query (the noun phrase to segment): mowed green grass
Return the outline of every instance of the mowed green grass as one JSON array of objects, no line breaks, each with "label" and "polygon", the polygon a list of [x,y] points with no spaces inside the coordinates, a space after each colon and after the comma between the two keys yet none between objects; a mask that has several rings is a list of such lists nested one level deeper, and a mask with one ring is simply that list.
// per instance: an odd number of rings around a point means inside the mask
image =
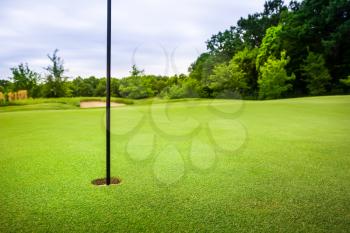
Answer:
[{"label": "mowed green grass", "polygon": [[316,232],[350,232],[350,96],[334,96],[266,101],[202,100],[135,105],[112,109],[112,175],[122,178],[121,186],[97,187],[90,184],[92,179],[104,177],[105,162],[104,109],[41,110],[0,112],[0,232]]}]

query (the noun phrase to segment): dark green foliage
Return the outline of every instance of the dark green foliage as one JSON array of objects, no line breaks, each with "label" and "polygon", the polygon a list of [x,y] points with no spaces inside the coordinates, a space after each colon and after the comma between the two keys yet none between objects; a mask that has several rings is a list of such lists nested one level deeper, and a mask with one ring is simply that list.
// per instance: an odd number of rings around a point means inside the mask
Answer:
[{"label": "dark green foliage", "polygon": [[46,97],[60,97],[71,96],[69,86],[66,82],[67,78],[67,77],[64,76],[65,69],[64,68],[64,63],[62,59],[57,55],[58,51],[56,48],[52,56],[48,55],[48,57],[52,65],[50,65],[46,68],[45,69],[48,73],[43,91],[43,96]]},{"label": "dark green foliage", "polygon": [[318,95],[326,93],[326,87],[331,79],[331,77],[329,73],[327,68],[325,66],[325,61],[322,55],[311,52],[309,52],[309,54],[301,68],[303,72],[303,74],[306,80],[308,90],[311,95]]},{"label": "dark green foliage", "polygon": [[13,84],[12,82],[8,80],[4,80],[0,79],[0,92],[2,92],[5,98],[4,100],[0,100],[0,104],[7,104],[7,100],[6,102],[7,97],[7,93],[11,91],[13,88],[12,89]]},{"label": "dark green foliage", "polygon": [[195,79],[204,83],[206,83],[209,77],[212,73],[215,66],[220,63],[225,62],[224,56],[220,56],[220,54],[206,53],[202,53],[199,57],[196,61],[196,62],[191,65],[189,69],[190,75],[190,77]]},{"label": "dark green foliage", "polygon": [[[95,96],[100,96],[98,97],[106,96],[106,78],[101,78],[99,81],[99,82],[94,92]],[[114,79],[111,79],[111,94],[112,96],[115,95],[114,91],[112,91],[113,88],[112,87],[113,85],[112,84]],[[119,84],[118,86],[118,94],[119,92]]]},{"label": "dark green foliage", "polygon": [[131,76],[135,77],[138,76],[142,75],[144,74],[144,70],[139,70],[135,64],[134,66],[133,64],[132,69],[130,72]]},{"label": "dark green foliage", "polygon": [[71,84],[72,92],[73,96],[78,96],[85,97],[92,96],[96,96],[95,94],[99,81],[98,79],[92,76],[90,78],[84,79],[80,77],[78,77],[72,81],[72,86]]},{"label": "dark green foliage", "polygon": [[[236,62],[244,72],[248,87],[244,95],[253,97],[258,90],[257,74],[271,56],[279,60],[281,51],[286,51],[290,59],[285,68],[287,74],[295,73],[295,79],[292,86],[288,85],[288,93],[283,90],[284,95],[315,95],[329,93],[341,93],[342,89],[347,89],[345,80],[350,72],[350,2],[346,0],[317,0],[291,1],[288,7],[280,0],[265,1],[263,12],[257,12],[239,20],[236,26],[232,26],[227,30],[214,35],[207,42],[208,52],[201,55],[192,67],[190,75],[205,84],[209,76],[213,74],[215,67],[228,62],[243,50],[254,50],[258,51],[256,56],[243,64]],[[309,50],[318,54],[321,59],[311,62],[308,54]],[[252,60],[256,60],[256,67],[250,65]],[[209,60],[214,61],[209,65],[204,65]],[[217,56],[221,59],[211,59]],[[310,65],[305,65],[306,60]],[[320,68],[316,73],[316,67]],[[210,70],[204,73],[203,70]]]},{"label": "dark green foliage", "polygon": [[152,75],[145,75],[143,70],[139,70],[134,64],[130,72],[131,76],[118,80],[119,84],[118,92],[119,96],[128,98],[137,99],[152,97],[159,95],[167,85],[167,77],[156,76]]},{"label": "dark green foliage", "polygon": [[242,18],[237,22],[237,26],[231,26],[229,29],[214,35],[206,42],[208,50],[211,54],[215,54],[221,56],[224,61],[229,61],[233,57],[235,53],[241,50],[246,47],[252,48],[259,47],[261,43],[266,31],[269,27],[278,25],[280,20],[284,14],[287,10],[287,8],[284,4],[282,0],[270,0],[265,2],[264,11],[259,13],[249,14],[247,18]]},{"label": "dark green foliage", "polygon": [[350,87],[350,75],[345,79],[341,79],[340,82],[346,86]]},{"label": "dark green foliage", "polygon": [[38,89],[39,91],[37,84],[39,83],[40,79],[40,75],[37,73],[29,69],[28,64],[21,64],[16,67],[12,68],[11,67],[12,75],[12,83],[13,81],[12,90],[14,91],[23,90],[27,90],[30,97],[37,97],[39,96]]},{"label": "dark green foliage", "polygon": [[243,42],[240,36],[238,29],[235,27],[231,27],[231,28],[223,32],[219,32],[218,34],[212,36],[210,40],[207,41],[207,47],[210,52],[217,55],[222,56],[225,60],[229,59],[238,51],[242,48]]},{"label": "dark green foliage", "polygon": [[[245,95],[250,96],[255,96],[257,91],[257,74],[259,69],[256,69],[256,59],[258,51],[257,48],[261,44],[267,29],[273,26],[277,26],[282,18],[287,13],[288,9],[284,4],[282,0],[272,0],[265,3],[263,12],[251,14],[246,18],[242,18],[237,22],[237,26],[232,26],[229,29],[212,36],[207,42],[208,53],[203,53],[190,68],[190,76],[201,81],[203,90],[207,93],[207,97],[211,97],[212,89],[207,85],[209,77],[213,74],[215,66],[219,66],[223,69],[222,63],[228,63],[234,56],[236,63],[244,73],[244,79],[247,84]],[[270,50],[272,48],[273,53],[277,55],[280,53],[279,44],[276,46],[275,44],[278,39],[279,33],[281,26],[278,26],[276,32],[271,31],[272,41],[265,42],[266,52],[259,55],[259,66],[271,55]],[[239,54],[236,58],[235,54]],[[215,92],[219,92],[218,88]],[[219,77],[214,75],[213,77]]]},{"label": "dark green foliage", "polygon": [[[251,14],[246,18],[242,18],[237,22],[237,26],[231,26],[229,29],[214,35],[206,42],[209,53],[203,53],[191,67],[190,70],[190,76],[205,83],[209,77],[213,72],[215,66],[225,62],[229,62],[234,55],[245,48],[253,49],[258,47],[261,43],[266,31],[269,27],[278,25],[279,21],[288,8],[284,5],[282,0],[273,0],[265,2],[264,12]],[[256,80],[256,71],[252,70],[247,72],[248,75],[253,75],[247,79]],[[252,84],[250,96],[252,95],[257,83]]]},{"label": "dark green foliage", "polygon": [[9,92],[12,89],[13,83],[8,80],[4,80],[0,79],[0,92],[5,93]]},{"label": "dark green foliage", "polygon": [[240,69],[244,74],[244,79],[247,84],[247,86],[246,95],[255,96],[256,93],[258,89],[257,82],[258,77],[258,73],[256,70],[256,61],[257,55],[259,50],[257,48],[253,49],[251,49],[245,48],[244,50],[237,52],[233,58],[233,61],[238,65]]},{"label": "dark green foliage", "polygon": [[[98,85],[97,85],[95,90],[94,91],[94,96],[99,97],[107,96],[106,95],[106,78],[102,78],[100,79],[99,80]],[[111,78],[111,96],[114,97],[121,97],[119,88],[120,84],[120,80],[116,78]]]},{"label": "dark green foliage", "polygon": [[339,79],[345,78],[350,72],[350,46],[349,42],[350,34],[350,2],[347,0],[306,0],[301,3],[299,9],[289,14],[284,23],[283,43],[284,47],[291,58],[291,62],[289,66],[289,71],[294,70],[299,77],[301,73],[298,69],[308,55],[307,48],[316,53],[322,54],[326,61],[326,65],[333,79],[330,81],[334,84],[337,84]]},{"label": "dark green foliage", "polygon": [[350,93],[350,74],[347,78],[343,79],[340,80],[340,84],[342,85],[342,88],[345,93]]},{"label": "dark green foliage", "polygon": [[171,99],[188,98],[199,98],[203,91],[199,81],[195,79],[186,77],[187,76],[181,76],[177,83],[164,90],[163,94],[161,95]]},{"label": "dark green foliage", "polygon": [[120,88],[119,86],[121,96],[127,98],[138,99],[150,97],[154,96],[154,92],[151,87],[150,83],[143,77],[136,76],[133,76],[122,79],[120,82]]},{"label": "dark green foliage", "polygon": [[264,11],[260,13],[257,13],[250,15],[246,18],[241,18],[237,23],[237,24],[242,35],[243,40],[246,46],[248,46],[252,48],[259,47],[265,35],[267,29],[273,26],[277,26],[285,11],[286,12],[288,8],[284,5],[283,0],[272,0],[270,1],[266,1],[264,5]]}]

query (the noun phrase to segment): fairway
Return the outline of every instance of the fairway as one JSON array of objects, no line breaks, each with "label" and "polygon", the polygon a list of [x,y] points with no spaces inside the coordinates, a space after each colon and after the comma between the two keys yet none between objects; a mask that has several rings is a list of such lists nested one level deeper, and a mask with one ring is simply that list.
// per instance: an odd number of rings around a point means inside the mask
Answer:
[{"label": "fairway", "polygon": [[120,185],[108,187],[98,187],[91,184],[91,180],[105,176],[105,109],[82,109],[57,104],[50,110],[50,104],[45,105],[45,109],[15,106],[15,111],[11,111],[11,107],[0,108],[0,232],[253,232],[349,232],[350,225],[350,96],[332,96],[263,101],[216,100],[190,100],[174,102],[158,101],[139,101],[134,104],[112,108],[111,135],[112,176],[118,177],[123,181]]}]

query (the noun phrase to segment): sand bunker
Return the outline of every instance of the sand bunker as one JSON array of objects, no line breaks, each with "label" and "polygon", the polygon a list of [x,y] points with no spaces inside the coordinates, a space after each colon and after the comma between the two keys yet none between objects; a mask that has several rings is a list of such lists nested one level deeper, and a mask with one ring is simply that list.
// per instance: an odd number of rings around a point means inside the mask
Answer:
[{"label": "sand bunker", "polygon": [[[93,108],[106,107],[106,102],[100,101],[83,101],[85,102],[80,102],[80,108]],[[119,103],[111,102],[111,107],[116,107],[125,106],[125,104]]]}]

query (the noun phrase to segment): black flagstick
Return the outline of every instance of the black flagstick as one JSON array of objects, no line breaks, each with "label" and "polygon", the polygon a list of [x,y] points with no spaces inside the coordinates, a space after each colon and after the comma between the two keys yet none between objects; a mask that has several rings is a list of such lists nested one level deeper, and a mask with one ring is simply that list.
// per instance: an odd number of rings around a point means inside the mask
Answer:
[{"label": "black flagstick", "polygon": [[111,64],[111,0],[107,0],[107,53],[107,70],[106,91],[106,142],[106,184],[109,185],[111,180],[110,173],[110,92]]}]

